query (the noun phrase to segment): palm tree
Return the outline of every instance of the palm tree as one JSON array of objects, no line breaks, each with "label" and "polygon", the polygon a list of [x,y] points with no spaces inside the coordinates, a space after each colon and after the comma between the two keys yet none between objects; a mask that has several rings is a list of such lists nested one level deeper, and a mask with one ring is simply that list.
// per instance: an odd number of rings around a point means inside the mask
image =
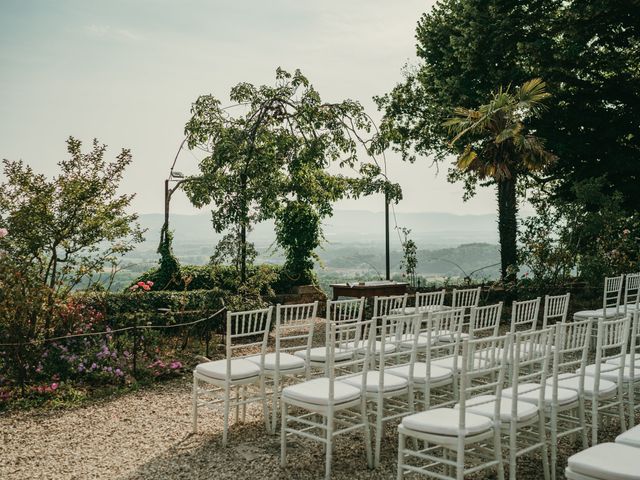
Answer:
[{"label": "palm tree", "polygon": [[490,102],[475,110],[459,107],[454,109],[453,116],[444,123],[454,136],[450,143],[452,146],[463,139],[466,143],[456,162],[456,166],[461,172],[473,174],[477,179],[497,184],[497,190],[499,218],[498,222],[501,256],[501,273],[504,281],[513,281],[517,272],[517,185],[518,179],[542,170],[558,158],[545,149],[545,141],[528,132],[525,124],[526,120],[539,116],[544,108],[543,101],[550,96],[542,79],[537,78],[529,81],[513,91],[508,86],[492,93]]}]

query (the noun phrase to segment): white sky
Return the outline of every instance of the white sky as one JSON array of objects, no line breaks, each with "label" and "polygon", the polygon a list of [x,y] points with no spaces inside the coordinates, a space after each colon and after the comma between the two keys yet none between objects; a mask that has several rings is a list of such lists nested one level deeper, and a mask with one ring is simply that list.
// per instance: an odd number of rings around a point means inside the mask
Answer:
[{"label": "white sky", "polygon": [[[109,146],[108,157],[113,158],[121,147],[131,148],[134,160],[125,177],[123,192],[138,192],[133,207],[140,213],[160,212],[163,208],[163,182],[183,135],[191,103],[200,95],[210,93],[227,103],[230,87],[241,81],[272,85],[278,65],[290,71],[300,68],[327,102],[350,98],[360,100],[374,118],[379,118],[371,97],[389,91],[401,78],[400,70],[407,61],[415,61],[414,29],[421,14],[431,8],[433,1],[344,0],[206,1],[145,0],[104,2],[81,0],[34,1],[3,0],[0,6],[0,158],[21,159],[47,175],[56,172],[56,162],[65,156],[65,140],[70,134],[84,140],[87,147],[94,136]],[[475,214],[496,212],[494,189],[480,189],[477,197],[468,203],[462,202],[462,186],[446,183],[446,166],[438,176],[427,157],[414,164],[403,164],[396,155],[389,154],[389,176],[403,186],[405,199],[396,209],[405,212],[432,211]],[[375,197],[339,203],[336,207],[380,211],[383,198]],[[172,212],[186,213],[195,212],[183,195],[174,196]],[[180,156],[177,169],[188,173],[196,171],[194,158],[187,153]]]}]

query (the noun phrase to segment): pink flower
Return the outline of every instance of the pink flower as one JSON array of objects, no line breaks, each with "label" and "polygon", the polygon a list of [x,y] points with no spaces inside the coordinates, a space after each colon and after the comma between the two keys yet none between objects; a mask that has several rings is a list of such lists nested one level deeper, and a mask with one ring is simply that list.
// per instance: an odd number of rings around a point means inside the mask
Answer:
[{"label": "pink flower", "polygon": [[52,391],[54,391],[58,388],[59,384],[57,383],[52,383],[50,388],[51,388]]},{"label": "pink flower", "polygon": [[140,287],[137,285],[138,284],[134,285],[129,289],[132,291],[134,291],[138,289]]},{"label": "pink flower", "polygon": [[8,235],[8,230],[5,228],[0,228],[0,239],[3,238]]},{"label": "pink flower", "polygon": [[141,287],[142,287],[146,284],[142,281],[138,281],[140,282],[137,282],[137,285]]},{"label": "pink flower", "polygon": [[150,286],[145,284],[142,288],[146,291],[149,291],[151,289]]},{"label": "pink flower", "polygon": [[154,282],[152,281],[147,281],[147,285],[150,287],[152,287],[154,284]]}]

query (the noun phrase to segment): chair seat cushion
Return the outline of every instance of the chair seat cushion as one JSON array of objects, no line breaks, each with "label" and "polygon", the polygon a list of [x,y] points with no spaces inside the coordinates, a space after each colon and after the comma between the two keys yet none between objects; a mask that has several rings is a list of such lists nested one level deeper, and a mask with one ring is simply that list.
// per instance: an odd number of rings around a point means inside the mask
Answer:
[{"label": "chair seat cushion", "polygon": [[[558,375],[558,387],[561,388],[579,391],[580,378],[576,374],[567,373]],[[606,398],[616,394],[617,387],[615,383],[604,379],[600,379],[598,391],[598,398]],[[590,376],[585,376],[583,389],[586,398],[593,398],[595,387],[595,378]],[[547,379],[547,383],[552,382],[552,379]]]},{"label": "chair seat cushion", "polygon": [[[426,348],[429,344],[429,340],[426,334],[422,334],[418,335],[417,342],[414,338],[414,334],[403,334],[397,338],[393,338],[389,340],[393,342],[399,343],[402,348],[407,349],[413,348],[414,342],[415,340],[417,348]],[[438,342],[437,337],[432,337],[431,342],[432,345]]]},{"label": "chair seat cushion", "polygon": [[[622,373],[622,382],[635,382],[640,381],[640,364],[635,364],[634,363],[633,372],[631,366],[624,366]],[[601,379],[605,379],[616,383],[619,379],[619,368],[614,370],[601,373]],[[634,366],[638,365],[638,367]]]},{"label": "chair seat cushion", "polygon": [[[456,341],[456,336],[455,332],[454,332],[443,330],[438,333],[439,337],[439,341],[443,343],[452,343]],[[460,341],[464,340],[469,339],[469,334],[467,333],[461,332],[460,335]]]},{"label": "chair seat cushion", "polygon": [[640,424],[634,427],[621,434],[616,437],[615,442],[628,445],[633,447],[640,448]]},{"label": "chair seat cushion", "polygon": [[[619,365],[608,363],[601,363],[600,378],[608,380],[612,382],[617,382],[619,378]],[[624,367],[622,374],[622,378],[623,382],[636,381],[640,380],[640,368],[635,368],[635,364],[634,367],[633,375],[629,366]],[[586,366],[585,371],[585,376],[595,376],[595,364]]]},{"label": "chair seat cushion", "polygon": [[634,354],[625,354],[622,358],[618,356],[617,357],[606,360],[605,363],[615,365],[619,365],[624,360],[625,365],[629,365],[632,360],[636,364],[636,368],[640,368],[640,353],[636,353]]},{"label": "chair seat cushion", "polygon": [[[281,351],[279,360],[280,364],[279,368],[283,371],[300,369],[305,367],[305,362],[303,358],[287,353]],[[265,354],[264,363],[264,370],[276,370],[276,352]],[[254,356],[246,358],[256,365],[260,366],[260,356]]]},{"label": "chair seat cushion", "polygon": [[[230,372],[230,381],[242,380],[254,377],[259,377],[261,372],[260,367],[248,359],[242,358],[231,359]],[[196,372],[204,376],[219,380],[225,380],[227,372],[227,359],[198,364],[195,368]]]},{"label": "chair seat cushion", "polygon": [[[282,392],[282,397],[302,402],[318,405],[328,405],[329,401],[330,378],[322,377],[285,387]],[[360,398],[360,389],[340,381],[334,381],[334,400],[335,404],[345,403]]]},{"label": "chair seat cushion", "polygon": [[[540,385],[533,383],[526,383],[524,384],[518,385],[518,400],[538,405],[537,404],[539,400],[539,393]],[[578,394],[576,390],[564,388],[558,388],[557,393],[557,397],[558,405],[565,405],[573,403],[578,400]],[[547,379],[547,385],[544,392],[544,400],[545,406],[550,406],[553,401],[553,396],[552,379]],[[509,398],[513,398],[513,388],[507,388],[502,391],[504,397]]]},{"label": "chair seat cushion", "polygon": [[[350,342],[345,345],[344,350],[347,351],[352,349],[359,353],[364,353],[367,347],[366,342]],[[391,353],[395,352],[396,348],[395,344],[391,341],[385,341],[384,350],[385,353]],[[382,348],[382,341],[375,341],[373,346],[375,352],[379,352]]]},{"label": "chair seat cushion", "polygon": [[640,452],[636,449],[627,445],[611,443],[602,443],[582,451],[571,456],[568,460],[568,468],[575,473],[584,475],[590,478],[606,480],[640,480]]},{"label": "chair seat cushion", "polygon": [[[615,365],[604,363],[600,363],[600,369],[601,377],[603,373],[613,371],[618,371],[618,367]],[[585,367],[585,376],[594,376],[596,372],[596,364],[590,364]],[[576,373],[578,373],[581,371],[577,368]]]},{"label": "chair seat cushion", "polygon": [[402,426],[408,429],[420,432],[446,436],[456,436],[460,435],[465,436],[474,435],[489,431],[493,426],[493,421],[488,417],[468,412],[465,412],[465,428],[461,432],[459,425],[460,411],[448,408],[437,408],[404,417],[402,421]]},{"label": "chair seat cushion", "polygon": [[[455,357],[453,356],[446,357],[435,359],[431,362],[433,366],[434,365],[452,370],[454,367]],[[478,369],[483,367],[485,363],[485,360],[474,358],[473,363],[473,368]],[[462,371],[463,356],[457,356],[457,371]]]},{"label": "chair seat cushion", "polygon": [[[453,370],[433,365],[431,365],[429,378],[429,382],[436,384],[453,378]],[[413,382],[423,384],[427,382],[427,364],[423,362],[417,362],[414,364],[413,377]],[[410,375],[410,366],[407,364],[389,368],[384,371],[387,373],[408,379]]]},{"label": "chair seat cushion", "polygon": [[[327,353],[327,349],[324,347],[314,347],[309,350],[309,360],[313,362],[323,363],[327,361],[326,357]],[[334,356],[335,361],[344,361],[351,360],[354,354],[354,350],[347,348],[336,348]],[[302,350],[294,353],[294,355],[307,361],[307,350]]]},{"label": "chair seat cushion", "polygon": [[[467,399],[465,409],[469,412],[488,417],[494,419],[496,397],[493,395],[481,395]],[[521,422],[529,420],[537,416],[538,412],[537,406],[527,402],[521,401],[516,402],[516,421]],[[510,398],[502,398],[500,404],[500,417],[502,422],[510,422],[512,419],[512,414],[513,400]],[[455,404],[454,409],[460,408],[460,404]]]},{"label": "chair seat cushion", "polygon": [[[408,386],[408,380],[398,376],[392,375],[385,372],[382,376],[383,386],[383,391],[384,393],[400,390]],[[377,371],[368,371],[366,375],[366,391],[369,393],[379,393],[380,379],[381,372]],[[340,381],[361,389],[363,378],[362,374],[358,374],[356,375],[346,376],[338,378]]]},{"label": "chair seat cushion", "polygon": [[[585,320],[589,318],[602,318],[604,317],[602,308],[598,309],[579,311],[574,314],[574,319],[583,319]],[[616,313],[616,307],[608,307],[606,311],[606,318],[612,318],[623,313],[622,307],[620,307]]]}]

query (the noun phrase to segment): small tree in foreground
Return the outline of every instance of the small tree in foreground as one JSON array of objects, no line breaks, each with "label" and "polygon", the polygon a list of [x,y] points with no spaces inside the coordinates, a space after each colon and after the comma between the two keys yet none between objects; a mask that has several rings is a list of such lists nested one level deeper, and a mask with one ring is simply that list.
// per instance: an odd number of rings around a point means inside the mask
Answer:
[{"label": "small tree in foreground", "polygon": [[[257,86],[247,83],[241,83],[232,88],[230,96],[234,108],[223,108],[219,100],[210,95],[199,97],[192,107],[192,116],[185,128],[189,147],[206,151],[207,155],[199,164],[200,174],[182,185],[192,203],[198,207],[213,205],[212,220],[215,232],[232,231],[237,239],[239,273],[242,282],[246,281],[249,252],[248,232],[255,223],[269,219],[276,221],[276,240],[286,253],[285,272],[295,284],[308,282],[312,275],[314,251],[322,239],[321,220],[332,214],[332,203],[343,198],[384,192],[391,201],[401,197],[399,186],[387,182],[376,163],[361,163],[358,158],[359,148],[369,154],[370,143],[365,139],[373,124],[358,102],[348,100],[327,104],[299,70],[291,74],[279,68],[276,73],[276,86]],[[327,168],[334,163],[353,170],[355,176],[330,173]]]},{"label": "small tree in foreground", "polygon": [[454,116],[448,119],[445,124],[454,136],[450,143],[454,144],[463,139],[467,142],[456,163],[458,169],[462,172],[476,176],[480,180],[497,186],[498,208],[498,224],[501,255],[501,272],[503,280],[513,281],[517,272],[517,193],[518,179],[542,170],[550,165],[557,157],[545,149],[543,140],[528,132],[524,122],[528,119],[537,116],[543,108],[542,103],[549,95],[545,90],[545,83],[540,79],[532,79],[513,91],[509,88],[499,90],[492,94],[491,101],[477,109],[470,109],[459,107],[454,110]]},{"label": "small tree in foreground", "polygon": [[3,160],[6,181],[0,185],[0,226],[8,229],[5,245],[6,252],[25,263],[33,264],[41,281],[57,293],[65,293],[83,281],[90,285],[100,281],[107,266],[115,267],[120,257],[143,240],[142,231],[136,221],[138,215],[127,213],[134,195],[121,195],[117,193],[125,168],[131,163],[131,154],[125,148],[112,163],[104,160],[106,147],[94,140],[90,153],[82,153],[80,141],[70,137],[66,143],[70,158],[59,162],[60,173],[52,179],[48,179],[20,161]]}]

